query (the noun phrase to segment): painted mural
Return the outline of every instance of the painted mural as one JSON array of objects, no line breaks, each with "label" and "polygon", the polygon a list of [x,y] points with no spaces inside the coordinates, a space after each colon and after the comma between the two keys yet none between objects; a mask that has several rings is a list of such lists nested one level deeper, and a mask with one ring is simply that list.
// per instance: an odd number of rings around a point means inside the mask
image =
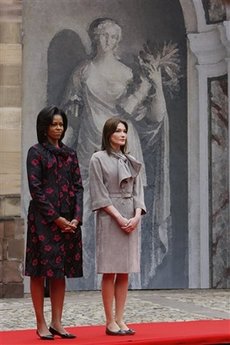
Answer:
[{"label": "painted mural", "polygon": [[[38,6],[44,15],[36,19],[42,29],[44,46],[47,51],[47,103],[62,106],[67,113],[69,121],[69,127],[64,141],[77,151],[85,189],[84,196],[83,242],[84,248],[84,278],[68,281],[69,289],[97,289],[100,285],[100,279],[95,272],[95,248],[94,215],[91,211],[88,189],[88,164],[92,153],[100,149],[101,130],[106,119],[112,116],[120,116],[129,122],[129,152],[143,162],[142,177],[145,188],[145,199],[148,213],[143,217],[141,234],[141,273],[131,275],[130,288],[186,288],[188,284],[188,222],[187,151],[187,56],[186,33],[180,1],[162,0],[73,0],[60,0],[56,2],[52,1],[36,3],[26,2],[28,14],[36,12],[34,7]],[[38,30],[32,30],[35,36],[40,34]],[[31,21],[30,28],[34,29]]]}]

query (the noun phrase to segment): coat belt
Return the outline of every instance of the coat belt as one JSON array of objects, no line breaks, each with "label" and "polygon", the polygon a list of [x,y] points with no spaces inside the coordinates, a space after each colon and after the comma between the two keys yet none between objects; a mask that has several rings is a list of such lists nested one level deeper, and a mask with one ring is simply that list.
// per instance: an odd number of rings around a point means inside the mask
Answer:
[{"label": "coat belt", "polygon": [[120,197],[121,198],[129,198],[133,197],[132,193],[126,192],[123,192],[119,193],[109,193],[109,196],[112,198]]}]

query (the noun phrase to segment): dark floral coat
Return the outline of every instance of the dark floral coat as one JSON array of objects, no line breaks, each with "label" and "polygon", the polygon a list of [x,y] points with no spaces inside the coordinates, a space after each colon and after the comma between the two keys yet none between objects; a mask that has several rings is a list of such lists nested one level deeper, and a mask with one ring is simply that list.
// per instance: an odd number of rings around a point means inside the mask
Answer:
[{"label": "dark floral coat", "polygon": [[[41,144],[36,144],[29,149],[27,157],[27,170],[29,187],[32,199],[29,204],[25,271],[25,275],[32,276],[41,276],[50,278],[79,277],[83,276],[82,267],[82,238],[81,229],[83,209],[83,190],[81,177],[76,152],[62,143],[59,149],[48,143]],[[63,216],[70,220],[75,219],[79,220],[79,225],[75,233],[63,233],[53,221],[60,216]]]}]

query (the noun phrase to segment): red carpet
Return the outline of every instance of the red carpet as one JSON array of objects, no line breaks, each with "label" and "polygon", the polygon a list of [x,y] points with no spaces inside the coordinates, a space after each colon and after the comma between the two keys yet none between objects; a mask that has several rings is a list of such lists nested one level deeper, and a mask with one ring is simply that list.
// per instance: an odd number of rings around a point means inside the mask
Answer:
[{"label": "red carpet", "polygon": [[[152,323],[132,324],[131,327],[135,328],[137,333],[133,336],[109,336],[105,335],[105,326],[91,326],[71,327],[67,328],[68,331],[78,335],[77,339],[66,340],[55,336],[55,341],[45,341],[46,344],[53,344],[68,345],[72,344],[87,345],[163,345],[177,345],[190,344],[194,345],[219,344],[230,344],[230,320],[207,320],[203,321],[168,322],[161,323]],[[45,343],[36,336],[35,330],[17,330],[13,331],[0,331],[0,345],[33,345]]]}]

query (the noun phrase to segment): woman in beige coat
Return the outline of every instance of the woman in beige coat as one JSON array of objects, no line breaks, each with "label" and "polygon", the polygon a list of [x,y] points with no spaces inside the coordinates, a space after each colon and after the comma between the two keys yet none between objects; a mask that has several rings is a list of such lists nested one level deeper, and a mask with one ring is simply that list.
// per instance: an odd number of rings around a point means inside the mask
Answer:
[{"label": "woman in beige coat", "polygon": [[[89,175],[92,210],[96,212],[96,240],[97,262],[97,272],[103,274],[102,279],[102,296],[106,320],[106,334],[111,335],[132,335],[136,332],[127,326],[123,319],[124,310],[128,288],[128,274],[132,272],[140,272],[140,267],[139,232],[141,215],[146,212],[144,201],[143,189],[140,175],[141,163],[131,156],[126,153],[128,124],[117,117],[112,117],[105,122],[102,137],[102,150],[93,154],[90,162]],[[113,312],[113,304],[115,298],[115,316]]]}]

